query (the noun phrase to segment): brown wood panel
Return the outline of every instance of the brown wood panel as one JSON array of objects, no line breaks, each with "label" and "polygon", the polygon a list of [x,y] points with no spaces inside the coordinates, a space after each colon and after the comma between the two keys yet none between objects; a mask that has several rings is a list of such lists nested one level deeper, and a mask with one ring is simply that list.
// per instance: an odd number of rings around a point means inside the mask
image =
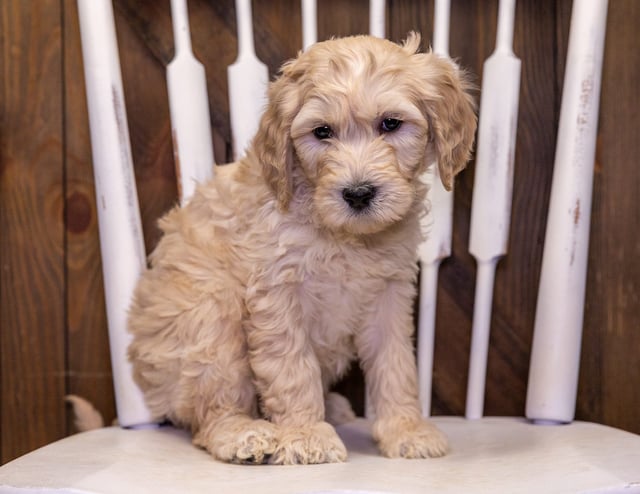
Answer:
[{"label": "brown wood panel", "polygon": [[[421,34],[423,43],[423,49],[426,50],[431,44],[433,29],[434,2],[418,2],[411,0],[394,0],[389,3],[387,10],[387,37],[397,42],[406,38],[407,33],[411,31],[415,31]],[[455,37],[455,31],[451,34]]]},{"label": "brown wood panel", "polygon": [[63,397],[65,381],[63,186],[62,56],[61,51],[60,2],[52,0],[20,2],[1,2],[0,7],[0,28],[3,39],[0,61],[0,238],[1,246],[0,307],[0,373],[2,400],[0,411],[0,460],[5,461],[66,435]]},{"label": "brown wood panel", "polygon": [[[282,0],[275,2],[254,1],[253,5],[255,49],[258,57],[269,66],[272,76],[277,73],[283,61],[295,57],[302,47],[301,2],[297,0]],[[324,8],[323,2],[320,2],[320,8]],[[282,21],[287,18],[287,22]]]},{"label": "brown wood panel", "polygon": [[601,97],[600,121],[594,182],[594,193],[588,278],[581,374],[577,416],[640,432],[640,403],[637,398],[640,387],[640,255],[640,206],[638,201],[640,190],[640,176],[637,172],[636,160],[640,153],[640,115],[637,102],[640,77],[640,44],[635,26],[640,22],[640,3],[633,0],[618,0],[609,4]]},{"label": "brown wood panel", "polygon": [[369,9],[367,0],[352,0],[348,1],[340,0],[326,0],[318,3],[318,41],[327,39],[333,36],[343,36],[369,33]]}]

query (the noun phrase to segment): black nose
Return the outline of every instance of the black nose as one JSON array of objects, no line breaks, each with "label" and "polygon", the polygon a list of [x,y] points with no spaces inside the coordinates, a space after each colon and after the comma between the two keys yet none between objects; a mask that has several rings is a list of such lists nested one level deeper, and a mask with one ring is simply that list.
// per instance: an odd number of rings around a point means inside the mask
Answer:
[{"label": "black nose", "polygon": [[376,194],[376,187],[369,184],[362,184],[344,188],[342,192],[343,199],[346,201],[351,208],[357,211],[361,211],[370,205],[370,203]]}]

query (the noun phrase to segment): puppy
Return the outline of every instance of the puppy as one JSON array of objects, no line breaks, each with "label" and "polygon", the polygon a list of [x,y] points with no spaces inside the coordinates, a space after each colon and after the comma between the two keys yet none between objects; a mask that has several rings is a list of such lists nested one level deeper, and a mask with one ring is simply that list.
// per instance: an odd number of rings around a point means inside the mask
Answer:
[{"label": "puppy", "polygon": [[417,272],[417,247],[423,236],[419,228],[427,187],[420,178],[436,159],[441,178],[447,189],[468,160],[476,126],[473,102],[461,72],[452,62],[430,53],[418,53],[420,35],[411,32],[402,46],[366,35],[320,42],[283,66],[281,74],[270,86],[268,106],[245,159],[217,169],[215,179],[199,188],[189,203],[168,213],[159,223],[164,235],[150,258],[151,266],[139,280],[130,312],[129,328],[134,337],[129,349],[135,377],[153,414],[192,430],[194,443],[208,450],[218,460],[240,463],[302,464],[344,461],[348,453],[332,426],[327,423],[325,407],[334,407],[329,387],[345,373],[353,359],[358,358],[366,378],[375,415],[372,432],[382,454],[391,457],[422,458],[443,455],[447,449],[446,437],[420,414],[412,339],[412,312]]}]

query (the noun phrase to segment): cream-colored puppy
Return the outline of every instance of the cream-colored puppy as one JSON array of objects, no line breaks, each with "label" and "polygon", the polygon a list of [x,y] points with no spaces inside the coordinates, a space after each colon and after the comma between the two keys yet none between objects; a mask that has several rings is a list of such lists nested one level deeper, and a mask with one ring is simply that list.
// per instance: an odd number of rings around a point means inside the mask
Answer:
[{"label": "cream-colored puppy", "polygon": [[443,434],[420,416],[412,338],[412,310],[415,293],[417,246],[422,237],[418,219],[424,212],[426,187],[420,178],[435,159],[446,188],[468,160],[475,130],[474,106],[459,70],[452,62],[430,53],[417,53],[421,38],[412,32],[402,46],[372,37],[360,36],[321,42],[284,65],[281,76],[270,85],[268,107],[245,159],[217,169],[215,180],[200,187],[187,206],[174,209],[159,222],[164,235],[151,257],[151,267],[141,277],[131,309],[129,327],[134,338],[129,351],[135,375],[153,414],[192,430],[194,441],[219,459],[232,462],[313,463],[345,461],[347,452],[332,426],[325,421],[325,402],[330,385],[344,374],[353,359],[358,358],[367,380],[375,416],[373,434],[384,456],[415,458],[441,456],[448,446]]}]

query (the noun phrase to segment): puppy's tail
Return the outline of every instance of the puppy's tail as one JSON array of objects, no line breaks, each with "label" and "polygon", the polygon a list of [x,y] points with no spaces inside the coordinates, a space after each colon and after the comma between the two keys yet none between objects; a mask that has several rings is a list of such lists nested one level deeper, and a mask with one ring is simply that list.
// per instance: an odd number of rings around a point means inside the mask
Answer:
[{"label": "puppy's tail", "polygon": [[64,400],[71,405],[73,409],[75,427],[79,432],[83,432],[100,428],[104,426],[104,421],[102,416],[100,413],[90,402],[83,398],[76,395],[67,395]]}]

